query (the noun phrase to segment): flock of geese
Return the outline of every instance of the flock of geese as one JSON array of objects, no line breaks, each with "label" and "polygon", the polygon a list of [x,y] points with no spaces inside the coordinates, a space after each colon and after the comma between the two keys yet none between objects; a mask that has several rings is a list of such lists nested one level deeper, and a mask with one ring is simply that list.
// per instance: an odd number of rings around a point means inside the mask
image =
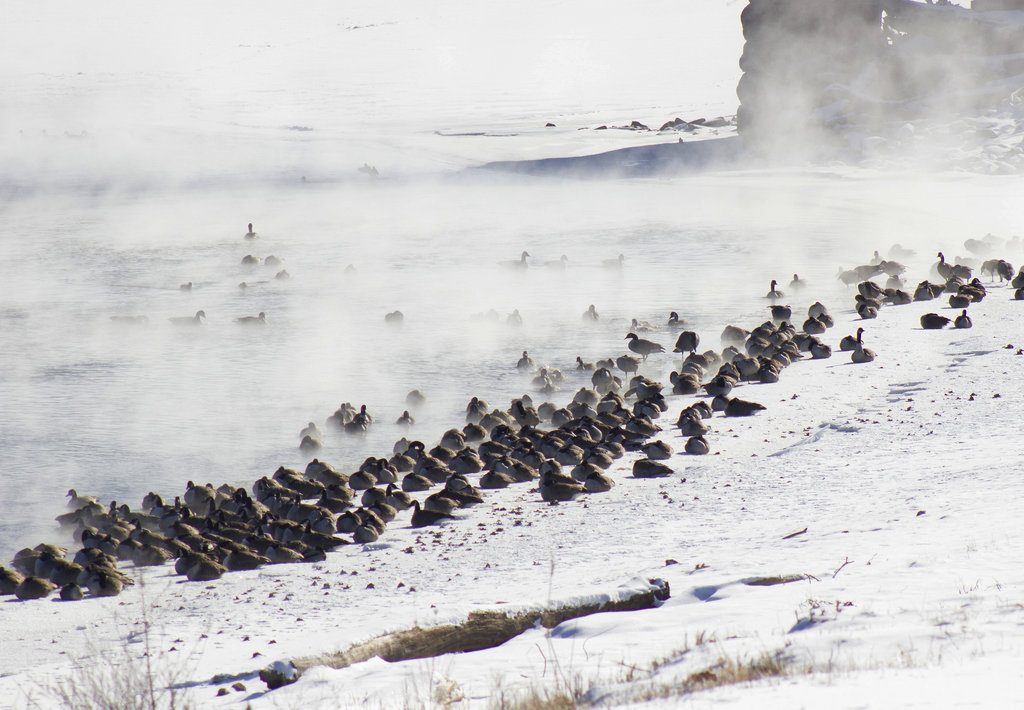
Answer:
[{"label": "flock of geese", "polygon": [[[503,409],[474,396],[465,407],[465,424],[448,430],[432,448],[420,440],[401,437],[388,456],[369,457],[352,472],[344,472],[315,457],[302,471],[281,467],[246,488],[188,482],[183,493],[169,501],[151,491],[138,509],[68,490],[68,510],[56,520],[73,534],[77,550],[45,543],[18,551],[9,568],[0,567],[0,593],[24,600],[46,597],[58,590],[62,600],[118,595],[133,580],[118,567],[126,561],[137,567],[173,564],[175,572],[190,581],[212,581],[229,571],[248,570],[272,564],[320,561],[340,546],[374,542],[407,511],[413,529],[457,519],[462,511],[485,502],[485,491],[526,484],[534,487],[541,500],[552,505],[611,490],[617,483],[608,471],[623,457],[632,453],[632,476],[643,479],[672,476],[673,447],[657,437],[665,428],[657,422],[668,409],[667,395],[699,397],[683,409],[673,426],[685,439],[684,454],[709,454],[709,422],[716,415],[746,418],[766,409],[762,404],[734,396],[749,383],[774,383],[798,359],[829,359],[834,351],[820,337],[836,325],[826,306],[816,301],[799,317],[773,279],[766,296],[771,317],[749,330],[730,324],[720,334],[721,349],[700,350],[700,337],[673,311],[661,327],[634,319],[625,338],[630,353],[589,363],[577,356],[573,374],[537,363],[525,350],[515,366],[542,395],[552,393],[571,377],[590,379],[564,407],[523,394]],[[947,262],[940,252],[932,273],[938,282],[922,281],[911,294],[903,288],[904,265],[876,255],[869,263],[839,275],[857,274],[854,308],[862,320],[874,319],[883,308],[949,296],[950,307],[962,311],[954,320],[934,312],[921,316],[922,328],[971,327],[968,309],[988,295],[971,264]],[[666,353],[666,346],[636,333],[673,332],[679,364],[664,384],[639,373],[648,358]],[[353,434],[365,433],[376,422],[365,407],[343,403],[327,420],[325,426]],[[982,263],[981,272],[1010,283],[1016,299],[1024,301],[1024,268],[1015,275],[1009,262],[993,260]],[[864,345],[864,327],[838,342],[854,363],[871,363],[877,355]],[[323,432],[312,421],[300,433],[303,451],[319,449]],[[405,400],[410,409],[423,402],[423,394],[414,389]],[[412,427],[414,420],[406,410],[396,423]],[[600,317],[592,304],[582,316],[595,321]],[[790,289],[804,286],[795,274]],[[884,288],[871,279],[887,277]]]}]

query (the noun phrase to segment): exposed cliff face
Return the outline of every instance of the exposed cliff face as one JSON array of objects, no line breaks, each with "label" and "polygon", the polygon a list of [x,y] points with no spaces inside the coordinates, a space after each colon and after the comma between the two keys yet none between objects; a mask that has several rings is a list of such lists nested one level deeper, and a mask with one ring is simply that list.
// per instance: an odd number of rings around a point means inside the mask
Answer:
[{"label": "exposed cliff face", "polygon": [[974,116],[996,109],[1024,85],[1024,13],[984,12],[979,10],[1024,7],[1024,0],[989,0],[970,10],[957,6],[897,0],[751,0],[741,15],[746,43],[740,65],[744,72],[738,86],[740,129],[760,151],[779,153],[830,151],[846,128],[886,133],[886,126],[899,126],[909,120]]}]

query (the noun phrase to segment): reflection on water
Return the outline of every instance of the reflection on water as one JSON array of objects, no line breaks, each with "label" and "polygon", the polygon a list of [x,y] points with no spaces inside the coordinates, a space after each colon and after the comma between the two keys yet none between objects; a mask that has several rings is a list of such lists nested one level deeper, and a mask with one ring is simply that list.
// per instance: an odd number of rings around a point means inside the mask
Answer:
[{"label": "reflection on water", "polygon": [[[427,395],[414,434],[429,441],[464,419],[464,403],[475,394],[501,406],[532,387],[514,366],[522,350],[569,375],[564,391],[550,398],[565,402],[586,380],[574,373],[574,360],[622,355],[631,317],[661,323],[676,309],[715,348],[724,323],[751,324],[766,318],[763,297],[773,276],[785,286],[796,271],[814,287],[790,302],[796,308],[818,298],[838,305],[842,287],[834,278],[839,265],[851,266],[895,242],[923,246],[922,264],[935,244],[959,245],[964,238],[1015,227],[1003,193],[1014,186],[942,183],[909,195],[905,185],[793,177],[731,177],[659,182],[511,182],[498,178],[361,185],[306,185],[268,190],[141,194],[123,197],[46,196],[3,204],[0,337],[0,558],[23,544],[60,538],[52,521],[68,488],[138,505],[145,492],[179,493],[187,480],[244,483],[284,465],[303,466],[309,457],[298,452],[299,431],[311,420],[327,433],[321,458],[350,467],[372,453],[385,454],[403,433],[394,423],[413,387]],[[366,437],[347,436],[324,422],[343,400],[366,405],[377,420]],[[676,359],[670,355],[651,357],[646,374],[664,378]],[[203,326],[175,325],[168,318],[192,316],[200,308],[209,316]],[[246,254],[283,259],[281,266],[243,266]],[[524,270],[500,266],[526,249],[533,265]],[[266,312],[266,327],[242,327],[234,319]],[[385,326],[384,315],[398,308],[406,315],[402,327]],[[580,318],[590,303],[602,316],[596,324]],[[145,315],[149,322],[115,323],[113,316]],[[521,328],[504,323],[514,308],[524,317]],[[621,253],[626,257],[622,270],[601,266]],[[647,334],[671,350],[674,334]],[[258,240],[242,239],[248,221],[254,221]],[[539,265],[567,255],[566,269]],[[494,309],[500,321],[473,317]],[[284,267],[291,279],[273,278]]]}]

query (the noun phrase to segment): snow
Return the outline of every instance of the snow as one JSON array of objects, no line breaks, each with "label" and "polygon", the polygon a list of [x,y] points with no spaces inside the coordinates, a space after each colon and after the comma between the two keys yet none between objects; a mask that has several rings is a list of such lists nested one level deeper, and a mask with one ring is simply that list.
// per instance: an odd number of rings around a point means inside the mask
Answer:
[{"label": "snow", "polygon": [[[571,371],[572,357],[618,355],[629,316],[659,319],[681,302],[709,347],[727,322],[749,327],[763,321],[766,279],[799,271],[813,286],[789,302],[798,310],[821,298],[837,317],[830,344],[862,325],[877,361],[857,366],[838,350],[830,360],[795,363],[775,385],[744,385],[736,393],[769,407],[755,418],[711,420],[711,456],[673,456],[670,479],[633,480],[629,455],[611,470],[616,487],[572,503],[547,507],[527,484],[487,493],[486,502],[438,529],[412,530],[404,513],[375,545],[347,546],[319,564],[272,566],[205,584],[185,583],[168,567],[133,572],[140,583],[117,598],[0,604],[0,707],[58,707],[45,688],[100,660],[115,670],[141,658],[144,646],[199,707],[426,706],[439,692],[467,706],[487,708],[499,688],[512,693],[578,680],[594,703],[677,707],[672,689],[718,663],[780,653],[792,675],[695,692],[686,704],[761,707],[1012,706],[1018,698],[1024,644],[1021,416],[1021,307],[1002,286],[972,308],[972,331],[921,331],[917,320],[942,302],[884,308],[877,320],[859,323],[834,272],[895,241],[918,250],[907,281],[926,279],[931,253],[987,231],[1019,234],[1020,100],[985,117],[944,125],[914,122],[892,137],[862,137],[874,150],[865,164],[577,183],[458,171],[496,161],[578,157],[624,148],[628,157],[677,150],[677,135],[591,128],[734,113],[741,2],[709,0],[644,4],[547,2],[313,3],[295,10],[189,1],[163,11],[124,2],[6,7],[0,38],[0,177],[7,225],[0,279],[6,286],[0,428],[5,444],[0,551],[55,533],[49,523],[63,487],[83,479],[98,495],[136,501],[149,487],[171,493],[191,477],[250,482],[280,463],[299,465],[292,432],[342,398],[392,403],[422,380],[437,387],[420,431],[426,439],[450,427],[470,391],[501,404],[531,387],[511,366],[524,346],[570,375],[559,402],[588,382]],[[295,684],[267,693],[255,675],[264,667],[327,654],[391,631],[461,621],[470,613],[616,598],[666,579],[673,595],[657,609],[593,615],[526,633],[494,649],[428,660],[310,668]],[[237,290],[239,249],[283,253],[295,282],[266,288],[270,327],[264,340],[234,335],[216,322],[261,309]],[[215,327],[191,340],[156,327],[135,343],[103,326],[117,308],[142,308],[157,322],[188,311],[175,284],[195,279]],[[567,274],[511,276],[492,266],[525,246],[540,260],[570,254]],[[930,176],[911,171],[893,141],[919,145],[930,160],[943,134],[956,147]],[[467,324],[468,312],[520,307],[528,324],[517,334]],[[327,460],[359,455],[398,436],[382,426],[363,443],[330,441]],[[398,299],[408,315],[404,338],[386,336],[379,321]],[[683,450],[671,424],[692,397],[671,397],[660,438]],[[653,356],[644,373],[666,381],[675,357]],[[623,250],[627,267],[613,278],[593,265]],[[253,212],[261,242],[252,248],[236,239]],[[588,301],[607,315],[595,330],[579,325]],[[386,177],[367,186],[354,171],[365,161]],[[768,587],[747,581],[796,574],[802,580]],[[345,283],[341,270],[354,261],[365,277]],[[388,346],[367,354],[360,338]],[[61,51],[38,52],[44,35]]]}]

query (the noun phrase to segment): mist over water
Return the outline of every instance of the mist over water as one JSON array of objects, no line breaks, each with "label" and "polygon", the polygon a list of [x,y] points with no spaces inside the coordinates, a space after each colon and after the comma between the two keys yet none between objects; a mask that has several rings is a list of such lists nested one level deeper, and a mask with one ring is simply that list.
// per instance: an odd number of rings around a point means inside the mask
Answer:
[{"label": "mist over water", "polygon": [[[994,231],[1018,226],[1004,187],[971,180],[909,184],[797,175],[709,176],[668,181],[527,181],[482,173],[442,179],[86,197],[78,194],[9,201],[3,208],[8,242],[0,273],[6,292],[0,316],[0,383],[1,550],[60,537],[52,520],[69,488],[136,505],[150,489],[172,497],[190,480],[246,484],[282,465],[301,467],[313,456],[298,451],[298,431],[312,420],[327,434],[320,457],[351,470],[369,455],[386,455],[404,431],[394,424],[414,387],[427,395],[411,434],[431,444],[445,429],[464,424],[464,405],[474,394],[499,407],[524,393],[563,404],[590,379],[573,370],[577,354],[588,361],[623,354],[631,317],[662,325],[671,309],[690,322],[712,348],[726,322],[749,326],[764,320],[768,279],[787,284],[795,271],[813,287],[789,300],[796,308],[819,298],[838,309],[843,291],[834,274],[897,242],[926,249],[977,235],[977,214]],[[568,375],[563,391],[545,398],[513,367],[522,350]],[[366,405],[377,420],[366,437],[353,437],[324,424],[342,401]],[[654,357],[642,372],[663,379],[678,361],[668,356]],[[167,318],[192,315],[203,308],[209,321],[200,327],[174,326]],[[243,255],[281,257],[283,267],[241,266]],[[501,266],[525,249],[533,256],[526,272]],[[266,327],[241,327],[234,318],[266,312]],[[398,308],[406,315],[403,327],[386,327],[383,315]],[[148,324],[111,323],[111,315],[147,315]],[[582,322],[581,315],[592,302],[602,317],[598,324]],[[646,335],[671,349],[675,335],[665,331]],[[627,257],[622,271],[600,265],[621,253]],[[514,308],[524,317],[521,329],[504,323]],[[242,239],[249,218],[256,224],[257,241]],[[501,315],[497,324],[473,316],[492,309]],[[565,271],[541,265],[568,256]],[[289,270],[290,280],[275,280],[279,267]]]}]

